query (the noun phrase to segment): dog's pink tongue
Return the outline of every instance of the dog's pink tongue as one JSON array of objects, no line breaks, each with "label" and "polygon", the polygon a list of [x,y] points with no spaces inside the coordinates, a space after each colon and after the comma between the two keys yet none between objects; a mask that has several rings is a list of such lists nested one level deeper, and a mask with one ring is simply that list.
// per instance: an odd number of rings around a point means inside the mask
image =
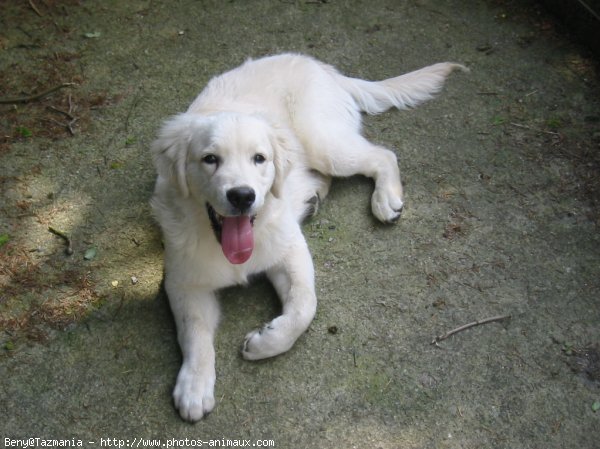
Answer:
[{"label": "dog's pink tongue", "polygon": [[223,252],[227,259],[233,264],[241,264],[247,261],[250,257],[252,253],[254,244],[253,231],[250,217],[246,216],[235,216],[233,217],[224,217],[222,223],[221,243]]}]

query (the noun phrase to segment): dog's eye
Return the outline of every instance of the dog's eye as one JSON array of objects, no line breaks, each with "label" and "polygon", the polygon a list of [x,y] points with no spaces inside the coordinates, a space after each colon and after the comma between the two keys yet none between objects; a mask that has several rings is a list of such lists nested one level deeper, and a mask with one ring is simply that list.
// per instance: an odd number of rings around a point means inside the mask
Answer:
[{"label": "dog's eye", "polygon": [[216,155],[212,154],[208,154],[204,156],[201,159],[203,163],[210,165],[214,165],[219,163],[219,159]]},{"label": "dog's eye", "polygon": [[261,164],[265,162],[266,160],[265,156],[261,154],[256,154],[255,156],[254,154],[253,160],[255,164]]}]

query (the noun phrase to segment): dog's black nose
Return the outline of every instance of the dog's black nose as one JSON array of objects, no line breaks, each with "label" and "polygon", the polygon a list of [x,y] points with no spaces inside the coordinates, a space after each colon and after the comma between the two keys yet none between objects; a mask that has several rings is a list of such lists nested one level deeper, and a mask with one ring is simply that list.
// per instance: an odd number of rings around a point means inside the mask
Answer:
[{"label": "dog's black nose", "polygon": [[253,189],[249,187],[236,187],[238,188],[233,188],[227,191],[226,195],[229,202],[237,209],[242,213],[247,212],[254,202],[256,197],[255,193]]}]

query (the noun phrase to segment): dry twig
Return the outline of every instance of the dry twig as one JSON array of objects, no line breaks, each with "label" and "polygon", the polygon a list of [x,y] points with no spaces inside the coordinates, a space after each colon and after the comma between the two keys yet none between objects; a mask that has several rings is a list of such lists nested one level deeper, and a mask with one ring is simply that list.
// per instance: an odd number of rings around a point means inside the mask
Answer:
[{"label": "dry twig", "polygon": [[67,245],[67,247],[64,252],[68,255],[72,255],[73,253],[72,244],[71,240],[65,233],[54,228],[49,226],[48,231],[57,236],[63,239]]},{"label": "dry twig", "polygon": [[510,125],[520,128],[536,132],[543,133],[555,136],[559,136],[560,138],[560,133],[545,130],[532,127],[524,125],[517,123],[511,122]]},{"label": "dry twig", "polygon": [[[68,97],[69,106],[69,110],[65,111],[57,108],[53,106],[48,106],[47,109],[61,114],[67,117],[70,121],[64,125],[70,133],[72,135],[76,134],[75,133],[72,127],[79,119],[72,115],[73,110],[73,106],[71,96],[70,94]],[[56,123],[62,126],[62,124],[55,121],[52,121]]]},{"label": "dry twig", "polygon": [[436,336],[430,344],[438,346],[438,343],[446,339],[455,334],[474,327],[485,324],[505,320],[511,318],[511,315],[500,315],[476,321],[464,325],[450,331],[442,335]]},{"label": "dry twig", "polygon": [[29,96],[12,98],[0,98],[0,104],[8,104],[27,103],[39,100],[48,95],[54,92],[63,88],[68,87],[75,85],[75,83],[63,83],[53,87],[37,94],[34,94]]},{"label": "dry twig", "polygon": [[33,2],[34,1],[30,0],[29,1],[30,6],[33,10],[39,17],[43,17],[43,16],[37,7]]}]

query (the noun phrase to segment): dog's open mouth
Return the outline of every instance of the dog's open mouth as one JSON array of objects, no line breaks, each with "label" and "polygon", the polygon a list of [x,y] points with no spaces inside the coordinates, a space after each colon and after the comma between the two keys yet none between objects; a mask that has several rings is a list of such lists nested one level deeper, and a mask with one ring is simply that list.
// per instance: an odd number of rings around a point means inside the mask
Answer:
[{"label": "dog's open mouth", "polygon": [[255,216],[242,215],[234,216],[220,216],[208,202],[206,206],[209,218],[214,232],[217,239],[221,245],[223,253],[230,263],[235,264],[241,264],[247,261],[251,257],[254,246],[253,227]]}]

